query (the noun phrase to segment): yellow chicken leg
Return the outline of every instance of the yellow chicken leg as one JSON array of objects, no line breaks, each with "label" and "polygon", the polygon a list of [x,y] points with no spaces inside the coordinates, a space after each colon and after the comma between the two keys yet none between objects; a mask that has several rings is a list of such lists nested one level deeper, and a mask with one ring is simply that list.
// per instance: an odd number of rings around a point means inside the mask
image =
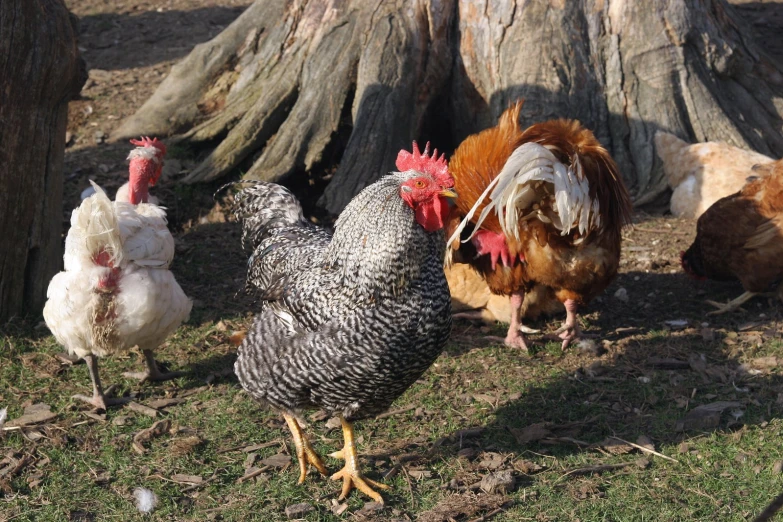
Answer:
[{"label": "yellow chicken leg", "polygon": [[298,480],[299,484],[303,483],[306,477],[308,470],[308,464],[312,464],[322,475],[327,476],[327,470],[322,460],[312,447],[306,435],[294,417],[287,415],[283,415],[292,434],[300,467],[300,476]]},{"label": "yellow chicken leg", "polygon": [[391,489],[387,485],[376,482],[362,476],[357,465],[357,456],[354,439],[352,424],[340,416],[343,431],[344,441],[344,445],[343,449],[331,454],[331,457],[345,459],[345,466],[331,477],[332,481],[342,479],[343,483],[341,494],[339,500],[345,499],[353,487],[358,489],[370,497],[375,501],[382,504],[384,503],[382,496],[372,488],[385,489]]}]

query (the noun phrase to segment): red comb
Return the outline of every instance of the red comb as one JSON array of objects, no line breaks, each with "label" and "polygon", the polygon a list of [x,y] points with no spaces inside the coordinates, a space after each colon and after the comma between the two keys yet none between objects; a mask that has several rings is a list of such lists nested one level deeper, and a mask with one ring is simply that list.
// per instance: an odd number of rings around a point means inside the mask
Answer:
[{"label": "red comb", "polygon": [[131,139],[130,143],[140,147],[154,147],[160,151],[161,155],[166,155],[166,146],[161,141],[156,138],[151,139],[148,137],[141,137],[140,140]]},{"label": "red comb", "polygon": [[417,144],[414,140],[413,145],[413,154],[403,149],[399,153],[396,162],[397,169],[402,172],[410,170],[414,170],[428,174],[435,178],[441,186],[449,188],[454,186],[454,180],[448,171],[448,167],[444,153],[439,158],[437,149],[434,149],[432,156],[428,156],[430,144],[428,141],[422,154],[420,151]]}]

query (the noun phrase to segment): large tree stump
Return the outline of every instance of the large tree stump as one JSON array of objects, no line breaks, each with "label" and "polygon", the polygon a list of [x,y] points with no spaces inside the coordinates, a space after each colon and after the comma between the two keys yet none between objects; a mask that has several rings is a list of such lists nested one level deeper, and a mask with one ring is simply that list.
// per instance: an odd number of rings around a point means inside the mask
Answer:
[{"label": "large tree stump", "polygon": [[25,312],[39,312],[43,305],[49,281],[62,264],[62,202],[63,164],[68,101],[79,92],[86,78],[86,69],[77,49],[77,20],[69,13],[62,0],[0,1],[0,139],[0,268],[0,325],[12,316]]},{"label": "large tree stump", "polygon": [[116,132],[116,136],[181,133],[176,140],[217,147],[187,178],[185,182],[210,181],[240,167],[248,177],[277,181],[318,168],[329,145],[341,147],[339,165],[320,202],[335,214],[362,188],[392,168],[397,151],[413,139],[432,138],[441,148],[452,149],[467,135],[492,124],[510,102],[524,97],[523,125],[559,116],[581,119],[613,153],[638,205],[653,201],[667,189],[651,138],[661,128],[693,141],[720,140],[775,156],[782,156],[783,76],[779,65],[765,55],[724,0],[680,0],[641,2],[630,0],[352,0],[257,0],[238,20],[212,41],[197,47],[173,71],[152,98]]}]

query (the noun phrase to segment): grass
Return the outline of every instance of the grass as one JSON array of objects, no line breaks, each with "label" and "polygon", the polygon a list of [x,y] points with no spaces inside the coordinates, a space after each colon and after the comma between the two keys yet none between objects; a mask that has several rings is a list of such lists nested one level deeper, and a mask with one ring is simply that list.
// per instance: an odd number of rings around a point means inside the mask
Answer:
[{"label": "grass", "polygon": [[[651,331],[600,357],[580,355],[550,342],[531,358],[508,348],[483,344],[481,337],[460,334],[467,326],[458,323],[453,341],[434,367],[391,408],[414,407],[404,412],[360,424],[358,434],[368,476],[380,478],[397,464],[398,474],[383,481],[394,487],[386,497],[388,507],[377,520],[415,518],[491,471],[485,461],[499,458],[498,468],[514,471],[518,488],[503,499],[515,502],[493,520],[745,520],[758,513],[783,486],[783,477],[772,469],[783,456],[779,368],[726,381],[721,372],[744,361],[745,354],[728,356],[728,351],[746,350],[751,358],[782,354],[779,338],[747,346],[716,341],[707,347],[686,332]],[[347,511],[338,517],[329,510],[339,485],[311,473],[304,485],[296,485],[296,462],[284,470],[272,469],[241,485],[247,454],[241,448],[270,441],[281,442],[256,451],[258,460],[289,450],[289,437],[277,415],[260,409],[224,371],[231,366],[234,348],[227,338],[246,321],[241,315],[205,321],[209,309],[171,338],[158,356],[173,367],[193,370],[189,376],[161,385],[140,385],[124,378],[121,372],[138,368],[139,354],[102,360],[103,380],[120,384],[120,393],[131,394],[143,405],[160,396],[184,396],[184,401],[153,418],[125,409],[111,409],[104,422],[84,415],[85,408],[70,398],[73,393],[90,391],[85,365],[63,366],[54,357],[59,348],[45,330],[25,323],[12,324],[3,338],[0,374],[0,404],[9,406],[10,419],[20,416],[26,405],[44,401],[59,415],[49,426],[6,432],[5,453],[29,454],[32,462],[9,480],[0,480],[0,520],[281,520],[286,506],[306,502],[317,508],[303,517],[310,521],[340,520],[362,509],[366,499],[356,492],[349,497]],[[741,424],[725,413],[717,429],[675,432],[675,421],[698,404],[730,399],[742,403]],[[637,464],[642,455],[636,451],[614,454],[600,444],[612,434],[634,442],[642,434],[653,440],[655,449],[680,461],[676,463],[652,456]],[[708,372],[651,369],[643,363],[651,355],[686,358],[696,350],[706,353]],[[309,429],[317,450],[325,455],[341,446],[339,432],[315,421]],[[146,443],[144,455],[130,449],[134,435],[164,417],[172,422],[169,432]],[[158,494],[161,503],[151,517],[140,516],[133,504],[132,491],[142,485]],[[537,422],[547,422],[549,439],[520,443],[513,434]],[[632,463],[604,473],[569,474],[569,470],[595,465]],[[177,474],[199,476],[207,482],[197,487],[175,482]],[[599,444],[593,449],[569,440]],[[328,458],[330,469],[337,470],[337,462]],[[542,467],[532,474],[529,465]]]}]

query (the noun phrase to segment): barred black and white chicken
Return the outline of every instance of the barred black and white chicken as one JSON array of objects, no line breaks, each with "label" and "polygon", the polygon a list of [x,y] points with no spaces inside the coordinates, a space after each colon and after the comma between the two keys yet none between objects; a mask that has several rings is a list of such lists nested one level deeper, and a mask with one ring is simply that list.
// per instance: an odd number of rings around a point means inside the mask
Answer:
[{"label": "barred black and white chicken", "polygon": [[401,151],[396,164],[398,169],[361,191],[338,217],[333,234],[308,222],[297,199],[283,186],[257,181],[236,195],[234,213],[243,223],[243,243],[253,249],[248,268],[248,285],[258,291],[263,304],[240,348],[234,369],[244,389],[254,398],[281,411],[292,433],[300,465],[299,483],[303,483],[310,464],[326,476],[326,467],[309,442],[300,425],[302,410],[319,407],[341,418],[345,447],[331,456],[345,460],[345,466],[331,477],[343,480],[342,499],[355,487],[381,503],[383,499],[375,489],[388,487],[363,477],[358,468],[351,422],[380,414],[427,370],[444,347],[451,329],[450,295],[443,270],[445,243],[443,228],[449,209],[448,198],[455,196],[444,157],[419,153],[414,143],[414,154]]}]

